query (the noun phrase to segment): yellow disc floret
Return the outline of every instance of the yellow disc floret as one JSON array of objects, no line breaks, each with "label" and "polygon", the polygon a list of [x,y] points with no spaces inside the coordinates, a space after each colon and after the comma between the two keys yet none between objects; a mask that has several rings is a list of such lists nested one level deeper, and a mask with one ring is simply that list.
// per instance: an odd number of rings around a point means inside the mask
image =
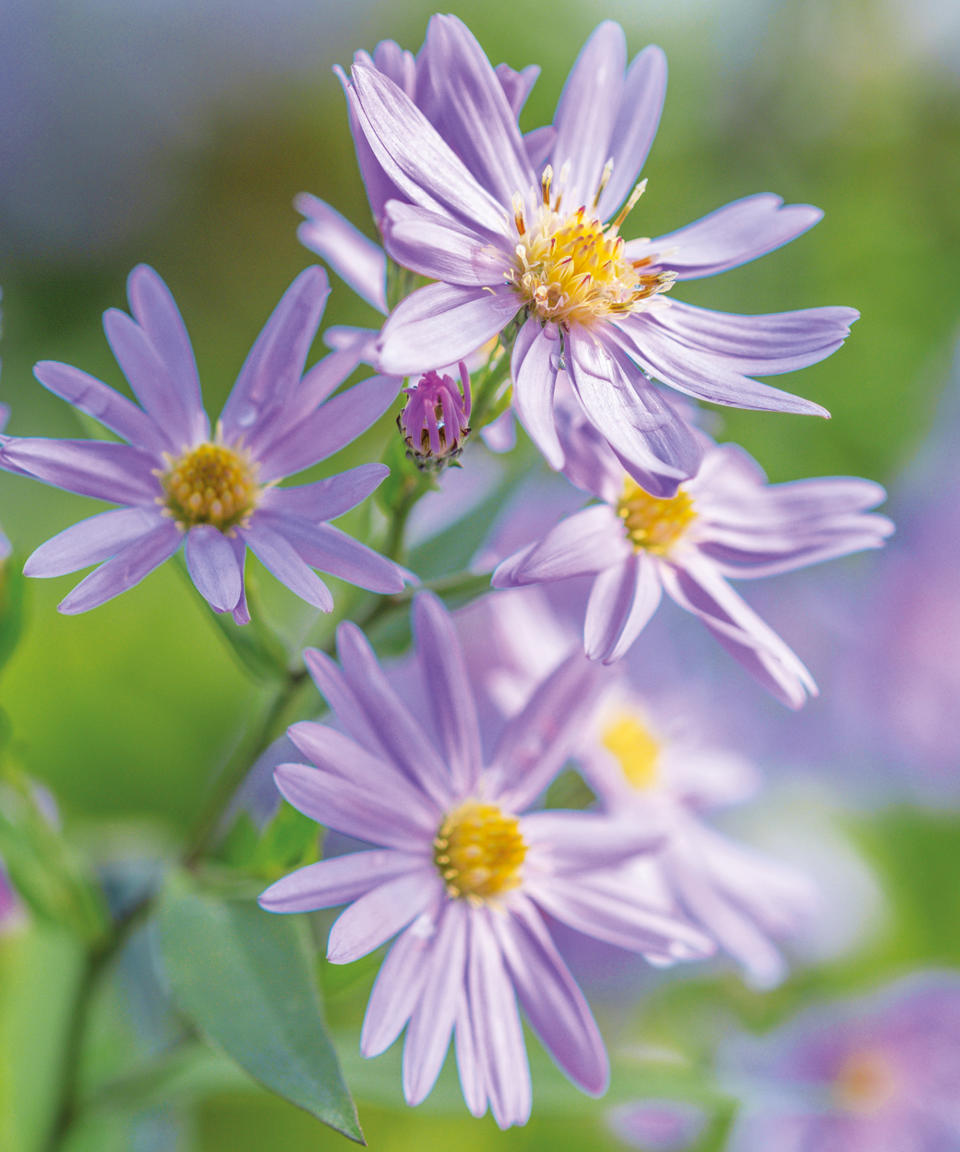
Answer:
[{"label": "yellow disc floret", "polygon": [[659,499],[649,494],[630,478],[625,478],[623,494],[617,504],[617,513],[623,521],[627,537],[637,551],[644,550],[657,555],[666,555],[683,535],[696,517],[693,500],[688,493],[681,488],[673,498]]},{"label": "yellow disc floret", "polygon": [[601,737],[602,744],[618,762],[628,785],[639,791],[644,791],[656,786],[659,778],[658,762],[660,755],[660,744],[645,724],[633,712],[623,711],[613,717],[604,728]]},{"label": "yellow disc floret", "polygon": [[521,834],[517,817],[503,812],[496,805],[476,800],[469,800],[446,816],[434,841],[434,861],[451,897],[481,903],[519,886],[521,879],[521,868],[526,855],[526,845]]},{"label": "yellow disc floret", "polygon": [[244,451],[216,443],[204,442],[186,451],[179,458],[167,457],[168,469],[159,476],[165,495],[162,502],[176,521],[186,529],[199,524],[210,524],[224,532],[241,522],[255,507],[260,490],[256,480],[257,467]]}]

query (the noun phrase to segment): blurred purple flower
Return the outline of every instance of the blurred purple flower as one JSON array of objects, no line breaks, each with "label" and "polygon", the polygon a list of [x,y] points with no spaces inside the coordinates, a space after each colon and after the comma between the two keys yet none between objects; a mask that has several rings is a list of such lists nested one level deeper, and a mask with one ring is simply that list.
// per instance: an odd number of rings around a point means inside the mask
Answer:
[{"label": "blurred purple flower", "polygon": [[644,1099],[618,1106],[608,1113],[608,1123],[612,1130],[624,1143],[647,1152],[681,1152],[694,1144],[704,1130],[706,1117],[702,1109],[695,1105],[670,1100]]},{"label": "blurred purple flower", "polygon": [[658,844],[657,834],[583,812],[526,811],[560,770],[595,694],[599,671],[577,654],[560,665],[504,727],[490,757],[485,756],[466,665],[451,622],[438,599],[424,593],[414,601],[413,620],[419,663],[430,704],[427,716],[432,740],[393,690],[359,628],[347,622],[337,632],[341,668],[317,650],[304,654],[311,673],[345,731],[310,722],[293,725],[288,734],[317,768],[287,763],[276,770],[277,787],[296,808],[329,827],[380,847],[311,864],[271,886],[260,898],[270,912],[298,912],[349,904],[331,928],[327,959],[341,964],[363,957],[400,933],[382,965],[368,1006],[360,1043],[365,1057],[380,1054],[407,1028],[403,1066],[404,1097],[416,1105],[430,1092],[454,1033],[461,1083],[468,1109],[479,1117],[489,1104],[500,1127],[525,1123],[532,1103],[530,1081],[516,999],[559,1066],[581,1088],[597,1095],[605,1090],[609,1070],[603,1044],[589,1009],[545,927],[544,912],[583,932],[667,963],[709,954],[710,944],[698,931],[620,891],[610,867]]},{"label": "blurred purple flower", "polygon": [[388,473],[384,465],[371,463],[301,487],[277,487],[277,482],[336,453],[370,426],[395,398],[400,383],[394,378],[375,376],[330,399],[354,363],[331,354],[304,374],[304,365],[329,293],[326,274],[317,266],[303,271],[288,289],[251,350],[211,437],[189,338],[169,289],[153,270],[141,264],[130,274],[128,292],[133,318],[114,308],[103,317],[107,339],[142,408],[79,369],[46,360],[34,368],[38,381],[121,436],[126,443],[3,437],[0,441],[0,466],[17,468],[60,488],[123,505],[74,525],[39,547],[23,569],[29,576],[52,577],[99,564],[59,605],[63,613],[85,612],[133,586],[185,544],[186,562],[194,584],[216,612],[230,611],[238,624],[249,621],[243,582],[244,558],[248,547],[274,575],[305,601],[326,612],[332,608],[332,594],[313,571],[314,567],[377,592],[399,592],[403,584],[400,568],[327,523],[365,499]]},{"label": "blurred purple flower", "polygon": [[401,265],[438,282],[414,291],[394,310],[383,330],[379,356],[382,370],[407,374],[429,369],[431,360],[455,362],[518,323],[512,358],[514,402],[520,420],[554,469],[563,466],[564,454],[554,423],[553,400],[558,372],[569,371],[579,404],[638,480],[658,476],[658,494],[668,495],[698,467],[701,444],[650,382],[650,376],[697,398],[749,408],[825,414],[820,406],[757,382],[745,373],[776,374],[816,363],[840,347],[857,312],[833,306],[761,316],[727,315],[665,300],[674,280],[712,275],[754,259],[797,237],[820,219],[820,210],[804,205],[784,208],[779,197],[764,194],[737,201],[670,235],[625,243],[618,232],[644,185],[633,186],[659,123],[666,81],[666,62],[659,48],[647,47],[624,74],[627,50],[620,26],[606,21],[592,35],[574,66],[558,105],[545,168],[533,161],[500,78],[469,31],[453,16],[437,16],[431,22],[430,69],[434,106],[444,110],[441,133],[406,92],[378,68],[355,62],[347,92],[352,114],[378,165],[401,193],[385,202],[381,227],[389,255]]},{"label": "blurred purple flower", "polygon": [[16,929],[24,920],[24,907],[10,881],[2,862],[0,860],[0,937]]}]

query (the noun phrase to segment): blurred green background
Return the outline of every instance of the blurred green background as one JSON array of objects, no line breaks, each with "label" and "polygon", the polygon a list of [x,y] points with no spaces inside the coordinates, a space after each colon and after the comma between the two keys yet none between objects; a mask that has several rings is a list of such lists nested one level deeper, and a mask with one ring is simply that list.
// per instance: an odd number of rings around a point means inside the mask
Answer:
[{"label": "blurred green background", "polygon": [[[0,251],[3,321],[1,394],[16,435],[86,435],[72,412],[33,381],[30,367],[39,359],[63,360],[123,387],[99,326],[102,310],[125,304],[125,275],[140,260],[152,264],[172,287],[193,339],[209,412],[217,412],[254,337],[290,280],[311,258],[296,240],[293,196],[306,189],[331,202],[372,235],[334,65],[388,37],[415,51],[422,42],[429,6],[294,0],[182,3],[178,0],[15,0],[4,9],[0,57]],[[813,232],[753,265],[683,288],[685,300],[731,311],[771,311],[826,304],[853,304],[863,313],[846,348],[783,384],[829,407],[832,421],[724,411],[724,434],[745,444],[776,480],[821,473],[853,473],[891,482],[926,437],[952,365],[960,299],[960,21],[950,0],[680,0],[599,4],[514,2],[453,4],[494,61],[543,69],[522,118],[525,129],[550,120],[566,72],[589,31],[604,17],[623,23],[632,54],[653,40],[666,49],[671,72],[665,114],[645,172],[649,189],[629,221],[636,234],[667,232],[733,199],[762,190],[825,208],[825,219]],[[18,762],[54,793],[68,840],[98,858],[173,854],[257,695],[177,569],[168,564],[133,591],[88,615],[67,619],[54,611],[72,578],[28,584],[22,642],[0,676],[0,695]],[[603,1123],[605,1104],[583,1100],[537,1061],[534,1120],[526,1130],[497,1135],[491,1121],[470,1122],[451,1090],[415,1112],[389,1107],[399,1098],[396,1060],[369,1074],[346,1049],[341,1052],[371,1146],[394,1151],[455,1143],[460,1148],[617,1148]],[[153,1104],[135,1129],[121,1109],[95,1118],[77,1148],[314,1149],[343,1143],[302,1113],[259,1092],[212,1058],[200,1103]],[[960,962],[956,897],[938,936],[928,883],[960,844],[951,818],[860,817],[861,832],[897,912],[889,941],[835,974],[840,986],[908,965]],[[2,943],[5,1060],[0,1066],[0,1099],[57,1074],[52,1049],[74,964],[69,945],[40,928]],[[661,996],[650,1034],[671,1043],[667,1008],[676,999],[679,1034],[694,1051],[712,1029],[692,1019],[790,1009],[806,993],[803,975],[764,1008],[732,979],[702,989],[689,980]],[[100,505],[0,473],[0,521],[21,561],[41,541]],[[368,308],[335,283],[327,322],[376,323]],[[329,1008],[334,1023],[355,1044],[356,1000],[335,989]],[[291,595],[280,589],[269,604],[292,638],[305,622]],[[615,1086],[620,1099],[648,1090],[625,1066]],[[40,1024],[30,994],[40,971],[49,989]],[[378,453],[391,428],[386,418],[363,450]],[[599,1011],[612,1028],[616,1004]]]}]

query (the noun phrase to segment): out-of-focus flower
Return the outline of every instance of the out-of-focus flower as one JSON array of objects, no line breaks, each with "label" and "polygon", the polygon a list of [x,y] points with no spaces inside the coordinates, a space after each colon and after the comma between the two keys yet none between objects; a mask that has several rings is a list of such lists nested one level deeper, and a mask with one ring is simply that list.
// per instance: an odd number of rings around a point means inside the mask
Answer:
[{"label": "out-of-focus flower", "polygon": [[130,274],[128,292],[133,318],[115,308],[104,315],[107,339],[141,407],[81,370],[55,362],[40,362],[34,372],[41,383],[121,436],[126,443],[2,437],[0,466],[17,468],[60,488],[123,505],[74,525],[39,547],[26,562],[26,575],[50,578],[99,564],[59,605],[66,614],[89,610],[133,586],[185,544],[186,563],[194,584],[216,612],[230,611],[238,624],[249,621],[243,582],[244,558],[248,547],[274,575],[305,601],[327,612],[333,600],[314,567],[377,592],[399,592],[403,583],[400,568],[328,523],[367,497],[388,473],[384,465],[371,463],[301,487],[277,487],[279,481],[334,454],[370,426],[396,397],[399,381],[378,375],[330,398],[346,374],[335,352],[304,374],[304,365],[329,293],[326,274],[318,267],[305,270],[288,289],[251,350],[212,435],[189,339],[169,289],[152,269],[141,265]]},{"label": "out-of-focus flower", "polygon": [[501,562],[493,574],[494,587],[518,586],[593,575],[584,628],[584,645],[589,658],[612,663],[627,652],[657,608],[664,590],[678,605],[702,619],[719,641],[776,697],[794,709],[817,690],[811,675],[793,652],[732,589],[726,579],[753,579],[782,573],[867,548],[879,547],[893,529],[888,518],[866,512],[886,497],[883,488],[871,481],[853,478],[820,478],[768,485],[759,464],[735,444],[717,445],[698,432],[707,447],[699,471],[671,497],[659,498],[640,487],[579,414],[563,424],[567,477],[601,501],[563,520],[542,539]]},{"label": "out-of-focus flower", "polygon": [[747,375],[787,372],[823,359],[840,346],[857,314],[849,308],[830,307],[759,316],[731,315],[688,306],[663,295],[677,279],[704,277],[737,266],[779,247],[815,224],[822,214],[810,206],[783,207],[779,197],[764,194],[737,201],[670,235],[624,243],[619,231],[644,186],[634,184],[656,131],[665,91],[666,65],[661,50],[649,46],[627,70],[623,31],[610,21],[600,25],[581,52],[559,102],[546,167],[533,163],[501,81],[466,26],[448,15],[431,24],[430,72],[436,106],[443,108],[443,134],[390,77],[362,62],[354,64],[347,92],[353,116],[380,167],[402,194],[385,202],[382,226],[387,251],[398,264],[437,281],[412,293],[394,310],[383,329],[379,365],[386,371],[408,374],[429,369],[435,361],[456,362],[501,333],[512,343],[513,402],[520,419],[553,468],[562,467],[564,455],[554,422],[553,401],[558,372],[568,371],[581,407],[640,482],[656,476],[659,495],[668,495],[697,469],[700,442],[649,381],[651,376],[694,397],[741,407],[824,414],[818,405],[757,382]]},{"label": "out-of-focus flower", "polygon": [[667,963],[706,954],[712,946],[700,932],[620,891],[611,867],[657,844],[659,834],[584,812],[527,811],[564,764],[580,723],[592,705],[599,672],[578,654],[561,664],[505,726],[489,758],[485,758],[467,668],[451,622],[438,600],[424,593],[414,603],[414,632],[435,741],[400,701],[359,629],[346,622],[337,633],[341,668],[319,651],[304,656],[317,685],[335,711],[344,731],[309,722],[293,725],[288,734],[317,768],[287,763],[276,770],[277,785],[289,802],[327,826],[380,847],[311,864],[269,887],[260,901],[270,911],[293,912],[349,904],[331,928],[327,959],[342,964],[367,954],[400,933],[378,974],[365,1017],[360,1049],[368,1057],[384,1051],[407,1025],[403,1069],[406,1101],[419,1104],[433,1086],[453,1033],[466,1106],[480,1116],[489,1104],[500,1127],[526,1122],[532,1093],[516,999],[560,1067],[586,1092],[601,1093],[607,1083],[607,1058],[588,1006],[552,942],[542,917],[545,912],[577,930]]},{"label": "out-of-focus flower", "polygon": [[460,362],[460,389],[449,375],[431,371],[422,376],[414,386],[402,389],[408,399],[397,419],[398,427],[407,446],[408,453],[422,470],[439,471],[461,456],[464,443],[470,432],[469,422],[471,407],[470,379],[466,364]]},{"label": "out-of-focus flower", "polygon": [[943,1152],[960,1146],[960,981],[956,973],[928,973],[912,976],[870,998],[814,1008],[772,1036],[736,1043],[726,1060],[736,1088],[746,1098],[730,1146],[736,1152]]},{"label": "out-of-focus flower", "polygon": [[682,1152],[693,1145],[704,1129],[706,1118],[703,1110],[695,1105],[668,1100],[646,1099],[621,1105],[611,1110],[607,1119],[612,1131],[627,1145],[641,1149],[645,1152]]},{"label": "out-of-focus flower", "polygon": [[24,921],[24,910],[21,902],[10,881],[2,862],[0,860],[0,938],[15,929]]},{"label": "out-of-focus flower", "polygon": [[[10,554],[12,546],[0,527],[0,567]],[[9,410],[8,406],[4,404],[0,404],[0,433],[2,433],[9,417]]]}]

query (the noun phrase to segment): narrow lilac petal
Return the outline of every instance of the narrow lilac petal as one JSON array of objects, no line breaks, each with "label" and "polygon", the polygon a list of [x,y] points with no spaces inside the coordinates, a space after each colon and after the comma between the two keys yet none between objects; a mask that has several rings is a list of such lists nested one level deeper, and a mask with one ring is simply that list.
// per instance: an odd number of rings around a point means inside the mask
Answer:
[{"label": "narrow lilac petal", "polygon": [[166,520],[150,532],[133,541],[81,581],[57,607],[63,614],[75,614],[92,609],[134,586],[179,549],[183,536],[172,521]]},{"label": "narrow lilac petal", "polygon": [[388,319],[381,333],[379,362],[382,371],[406,375],[430,370],[441,364],[455,363],[467,357],[503,330],[520,309],[520,301],[512,288],[506,286],[490,289],[434,283],[418,289],[400,303]]},{"label": "narrow lilac petal", "polygon": [[627,72],[609,146],[609,157],[614,161],[611,177],[598,203],[597,211],[601,220],[607,220],[629,195],[645,162],[659,125],[667,85],[667,63],[665,55],[659,47],[650,45],[634,58]]},{"label": "narrow lilac petal", "polygon": [[429,700],[429,708],[439,738],[440,748],[451,774],[454,789],[465,794],[474,788],[481,769],[481,744],[475,701],[460,643],[448,614],[436,596],[421,592],[414,600],[412,622],[419,663],[422,670]]},{"label": "narrow lilac petal", "polygon": [[0,404],[0,432],[2,432],[6,425],[9,418],[9,406],[5,404]]},{"label": "narrow lilac petal", "polygon": [[[333,70],[339,79],[346,98],[349,124],[357,161],[373,218],[379,229],[384,206],[388,201],[405,195],[385,172],[367,137],[369,122],[346,75],[337,64]],[[373,63],[366,53],[358,52],[354,60],[372,67]],[[382,152],[382,145],[378,145],[378,151]],[[395,83],[401,83],[394,76]]]},{"label": "narrow lilac petal", "polygon": [[331,477],[307,485],[269,488],[261,500],[261,507],[287,515],[295,515],[316,522],[334,519],[355,507],[364,500],[379,486],[390,472],[384,464],[367,463]]},{"label": "narrow lilac petal", "polygon": [[403,1092],[408,1105],[414,1106],[423,1101],[432,1089],[444,1061],[465,987],[465,968],[469,910],[461,901],[451,901],[446,904],[438,925],[429,961],[430,973],[409,1023],[403,1054]]},{"label": "narrow lilac petal", "polygon": [[622,563],[599,574],[594,582],[587,605],[584,629],[585,650],[589,658],[608,664],[620,659],[635,641],[658,607],[661,597],[661,585],[658,566],[651,557],[634,552]]},{"label": "narrow lilac petal", "polygon": [[621,523],[611,508],[605,504],[591,506],[561,521],[539,542],[504,560],[493,573],[491,583],[494,588],[520,586],[598,573],[627,560],[633,553],[624,535]]},{"label": "narrow lilac petal", "polygon": [[121,504],[154,506],[162,489],[152,471],[158,466],[156,458],[126,444],[80,440],[63,440],[9,437],[4,440],[4,457],[37,479],[75,493]]},{"label": "narrow lilac petal", "polygon": [[263,435],[258,436],[258,443],[265,445],[270,444],[328,400],[361,363],[370,363],[378,335],[377,330],[351,329],[349,338],[345,337],[339,345],[328,339],[334,330],[327,328],[323,334],[324,341],[332,350],[305,373],[294,393],[272,421]]},{"label": "narrow lilac petal", "polygon": [[246,359],[221,415],[224,439],[229,443],[249,435],[271,409],[280,408],[298,385],[330,291],[326,273],[317,265],[302,271],[286,291],[264,326]]},{"label": "narrow lilac petal", "polygon": [[209,438],[209,422],[203,407],[200,384],[193,349],[184,323],[170,290],[162,279],[151,267],[141,264],[130,273],[127,286],[128,296],[134,318],[146,334],[168,371],[170,380],[176,391],[187,419],[187,443]]},{"label": "narrow lilac petal", "polygon": [[465,996],[461,1001],[455,1025],[455,1047],[459,1078],[465,1102],[470,1113],[476,1118],[482,1117],[487,1111],[487,1090],[483,1066],[477,1047],[477,1040],[471,1019],[469,1001]]},{"label": "narrow lilac petal", "polygon": [[255,512],[248,526],[237,528],[238,535],[271,573],[298,596],[321,611],[329,612],[333,606],[332,595],[316,574],[300,557],[291,543]]},{"label": "narrow lilac petal", "polygon": [[[391,773],[385,772],[383,785],[374,792],[353,782],[340,773],[331,773],[301,764],[287,762],[275,770],[274,776],[278,789],[293,806],[320,824],[371,843],[408,851],[420,845],[429,845],[435,828],[429,833],[424,830],[424,822],[418,812],[404,812],[399,804],[410,795],[410,789],[395,788]],[[432,863],[425,854],[424,863]]]},{"label": "narrow lilac petal", "polygon": [[692,279],[712,275],[740,265],[772,251],[797,237],[821,220],[822,211],[809,205],[784,205],[780,197],[766,193],[746,197],[726,205],[682,228],[656,238],[631,241],[624,247],[627,259],[643,259],[648,256],[655,257],[656,267],[677,272],[679,279]]},{"label": "narrow lilac petal", "polygon": [[561,191],[571,211],[581,205],[592,205],[599,187],[601,173],[611,153],[611,140],[623,90],[626,61],[626,44],[622,29],[614,21],[603,21],[592,34],[581,51],[567,79],[558,104],[554,120],[557,136],[552,156],[554,170],[559,173],[565,164],[570,165],[570,177]]},{"label": "narrow lilac petal", "polygon": [[536,65],[530,65],[519,71],[515,70],[506,64],[499,64],[494,70],[514,116],[519,117],[525,103],[541,71],[540,67]]},{"label": "narrow lilac petal", "polygon": [[515,902],[510,916],[496,919],[493,923],[513,983],[521,1005],[535,1031],[563,1071],[585,1092],[598,1097],[605,1092],[609,1079],[609,1065],[604,1045],[595,1021],[584,997],[546,930],[539,914],[528,900]]},{"label": "narrow lilac petal", "polygon": [[500,1129],[525,1123],[529,1117],[531,1105],[531,1087],[529,1070],[515,995],[505,971],[498,943],[482,909],[471,917],[468,959],[468,992],[472,1027],[494,1118]]},{"label": "narrow lilac petal", "polygon": [[297,234],[301,243],[315,252],[362,298],[383,314],[388,312],[386,296],[386,258],[382,249],[327,203],[314,196],[305,193],[297,196],[294,202],[296,209],[307,219],[299,226]]},{"label": "narrow lilac petal", "polygon": [[561,352],[559,333],[554,325],[543,327],[531,317],[521,328],[516,338],[512,354],[511,369],[514,382],[513,403],[517,415],[527,432],[552,468],[560,469],[564,461],[564,453],[558,438],[554,413],[554,397]]},{"label": "narrow lilac petal", "polygon": [[34,366],[34,376],[44,387],[94,418],[134,446],[158,453],[163,450],[176,447],[164,428],[157,426],[149,416],[128,399],[96,378],[74,367],[54,361],[41,361]]},{"label": "narrow lilac petal", "polygon": [[361,958],[382,945],[419,915],[435,897],[440,882],[438,874],[430,867],[389,880],[360,897],[345,909],[333,924],[328,941],[327,958],[330,963],[345,964]]},{"label": "narrow lilac petal", "polygon": [[341,670],[334,660],[325,653],[315,649],[307,649],[304,653],[304,661],[317,688],[348,734],[370,751],[389,760],[389,755],[367,719],[361,703],[348,684]]},{"label": "narrow lilac petal", "polygon": [[393,376],[374,376],[351,387],[334,397],[264,448],[260,457],[260,481],[266,483],[295,474],[338,452],[374,424],[396,398],[400,390],[400,380]]},{"label": "narrow lilac petal", "polygon": [[853,553],[881,547],[895,526],[884,517],[870,517],[884,526],[862,526],[852,519],[848,527],[818,538],[791,542],[785,538],[779,545],[769,544],[764,550],[756,538],[744,532],[739,540],[733,532],[711,532],[711,540],[698,542],[698,551],[712,561],[719,572],[728,577],[738,579],[755,579],[779,575]]},{"label": "narrow lilac petal", "polygon": [[213,609],[218,612],[230,611],[236,607],[242,592],[241,570],[232,544],[219,529],[209,524],[200,524],[192,526],[186,536],[185,553],[188,570],[194,584]]},{"label": "narrow lilac petal", "polygon": [[238,535],[229,539],[235,555],[237,567],[240,574],[241,588],[240,595],[236,605],[232,610],[232,617],[235,624],[242,626],[249,624],[251,619],[246,597],[244,572],[247,548],[244,542]]},{"label": "narrow lilac petal", "polygon": [[78,522],[39,546],[27,560],[23,570],[25,575],[32,577],[57,577],[104,561],[132,542],[143,537],[164,521],[158,508],[135,507],[111,510]]},{"label": "narrow lilac petal", "polygon": [[261,907],[274,913],[297,913],[332,907],[350,902],[386,880],[422,867],[422,859],[393,850],[373,850],[350,853],[301,867],[269,886],[257,899]]},{"label": "narrow lilac petal", "polygon": [[[419,917],[397,937],[381,965],[371,992],[362,1026],[360,1052],[367,1058],[379,1055],[393,1044],[413,1013],[427,979],[434,973],[430,963],[435,935],[435,917],[428,911]],[[443,900],[440,907],[445,907],[447,902]]]},{"label": "narrow lilac petal", "polygon": [[383,594],[393,594],[403,590],[405,569],[332,525],[311,523],[305,519],[275,515],[264,511],[259,514],[258,525],[266,524],[291,544],[297,554],[307,565],[355,585]]},{"label": "narrow lilac petal", "polygon": [[665,843],[667,831],[663,822],[653,810],[618,820],[599,813],[548,810],[525,815],[521,821],[521,830],[525,841],[531,849],[536,849],[538,861],[546,861],[554,871],[573,871],[615,866],[637,856],[658,850]]},{"label": "narrow lilac petal", "polygon": [[463,286],[501,285],[512,263],[509,249],[502,245],[498,247],[446,216],[418,206],[390,200],[385,208],[383,223],[385,246],[397,263],[429,278]]},{"label": "narrow lilac petal", "polygon": [[552,125],[545,125],[526,133],[524,137],[524,145],[530,167],[536,172],[542,172],[555,145],[556,132]]}]

